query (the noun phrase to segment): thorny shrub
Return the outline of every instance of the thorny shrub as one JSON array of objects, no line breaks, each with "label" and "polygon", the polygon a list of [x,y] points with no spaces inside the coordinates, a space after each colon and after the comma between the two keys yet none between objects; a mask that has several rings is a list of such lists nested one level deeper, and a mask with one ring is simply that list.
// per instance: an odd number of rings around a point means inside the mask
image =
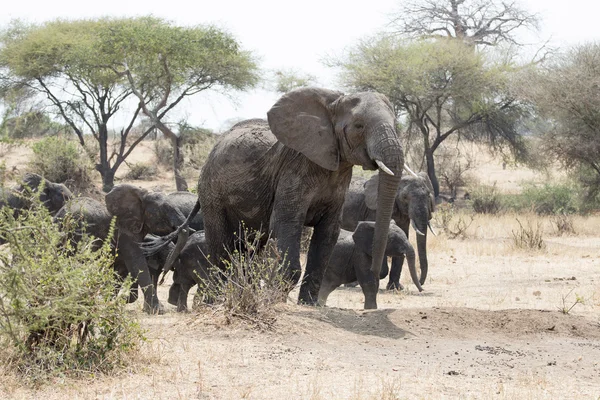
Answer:
[{"label": "thorny shrub", "polygon": [[110,371],[123,366],[143,338],[138,324],[125,310],[129,282],[125,282],[125,289],[117,295],[115,289],[119,283],[113,268],[114,258],[108,240],[102,246],[94,245],[95,239],[84,232],[78,245],[69,240],[79,225],[75,220],[67,218],[61,231],[44,206],[32,195],[32,210],[21,212],[17,218],[6,208],[0,211],[0,236],[9,243],[0,250],[0,342],[4,348],[0,354],[5,363],[15,368],[23,376],[35,383],[41,383],[51,376],[68,375],[76,376]]},{"label": "thorny shrub", "polygon": [[474,216],[469,215],[468,221],[466,215],[462,214],[456,213],[452,204],[444,203],[437,206],[436,212],[434,217],[437,225],[441,226],[444,232],[450,239],[461,238],[467,238],[467,231],[474,220]]},{"label": "thorny shrub", "polygon": [[514,246],[521,249],[533,250],[540,251],[546,249],[546,244],[543,239],[543,229],[541,221],[534,222],[528,221],[525,227],[517,217],[517,221],[520,227],[516,230],[512,231]]},{"label": "thorny shrub", "polygon": [[32,171],[44,177],[51,182],[66,183],[68,187],[79,192],[87,190],[92,184],[91,172],[92,170],[91,162],[88,156],[78,143],[61,137],[48,137],[33,144],[32,148],[34,155],[30,164]]},{"label": "thorny shrub", "polygon": [[157,174],[157,168],[153,165],[145,163],[136,163],[128,165],[130,169],[127,173],[125,177],[131,180],[152,180]]},{"label": "thorny shrub", "polygon": [[285,266],[285,258],[278,252],[275,241],[268,239],[265,246],[261,246],[264,242],[262,232],[254,232],[242,227],[236,235],[236,243],[233,251],[228,251],[223,270],[213,265],[211,269],[211,278],[201,284],[199,291],[204,294],[206,302],[224,311],[227,317],[235,317],[244,320],[261,329],[270,328],[276,320],[274,306],[279,303],[285,302],[292,287],[284,272]]},{"label": "thorny shrub", "polygon": [[486,214],[491,214],[493,215],[499,213],[502,207],[501,196],[495,185],[491,186],[481,185],[473,189],[469,190],[471,197],[473,210],[477,213]]}]

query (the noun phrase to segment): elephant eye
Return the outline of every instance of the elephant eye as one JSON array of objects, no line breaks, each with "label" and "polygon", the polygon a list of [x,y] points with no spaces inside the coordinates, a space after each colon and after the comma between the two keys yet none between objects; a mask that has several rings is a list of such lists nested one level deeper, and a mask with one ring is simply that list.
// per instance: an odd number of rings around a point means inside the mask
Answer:
[{"label": "elephant eye", "polygon": [[354,126],[356,129],[360,129],[359,130],[364,128],[364,125],[361,123],[355,123]]}]

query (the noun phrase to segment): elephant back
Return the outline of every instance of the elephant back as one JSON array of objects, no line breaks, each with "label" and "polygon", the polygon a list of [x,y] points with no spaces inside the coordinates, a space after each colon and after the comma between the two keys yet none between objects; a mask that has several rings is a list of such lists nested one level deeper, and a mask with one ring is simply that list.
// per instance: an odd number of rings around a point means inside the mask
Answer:
[{"label": "elephant back", "polygon": [[84,197],[79,197],[70,201],[58,211],[55,217],[55,222],[64,223],[65,216],[71,215],[80,228],[85,228],[86,232],[100,239],[104,239],[108,236],[111,220],[111,216],[104,205],[100,202],[92,198]]},{"label": "elephant back", "polygon": [[[198,196],[192,193],[184,191],[180,191],[171,193],[167,196],[169,200],[183,215],[187,217],[192,211],[195,205],[198,200]],[[190,223],[190,227],[196,231],[204,229],[204,225],[203,218],[201,210],[194,218]]]}]

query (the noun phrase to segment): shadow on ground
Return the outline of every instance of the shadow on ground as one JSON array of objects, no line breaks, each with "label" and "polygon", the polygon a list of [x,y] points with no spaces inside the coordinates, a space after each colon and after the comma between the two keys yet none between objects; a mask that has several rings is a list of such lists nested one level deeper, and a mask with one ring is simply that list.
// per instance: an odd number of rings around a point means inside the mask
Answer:
[{"label": "shadow on ground", "polygon": [[413,334],[401,328],[391,321],[390,315],[398,310],[388,309],[365,311],[360,311],[336,308],[323,307],[321,308],[292,311],[293,315],[315,320],[326,323],[334,327],[360,335],[371,336],[375,336],[383,338],[400,339]]}]

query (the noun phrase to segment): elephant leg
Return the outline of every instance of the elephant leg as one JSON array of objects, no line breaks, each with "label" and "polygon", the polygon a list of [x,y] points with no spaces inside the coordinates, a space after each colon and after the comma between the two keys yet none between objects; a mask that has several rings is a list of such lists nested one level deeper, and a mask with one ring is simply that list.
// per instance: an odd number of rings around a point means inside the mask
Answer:
[{"label": "elephant leg", "polygon": [[183,284],[173,283],[171,287],[170,287],[168,300],[169,304],[176,305],[178,312],[183,312],[187,311],[187,299],[189,291],[194,284]]},{"label": "elephant leg", "polygon": [[368,258],[366,256],[364,260],[359,260],[356,265],[357,265],[356,271],[357,275],[357,279],[365,296],[364,309],[377,309],[377,304],[376,300],[379,287],[379,277],[376,277],[370,268],[371,264]]},{"label": "elephant leg", "polygon": [[233,242],[235,230],[230,228],[227,220],[226,211],[220,207],[216,208],[207,206],[203,211],[205,224],[205,237],[210,259],[213,265],[223,268],[222,260],[226,255],[226,249],[230,247]]},{"label": "elephant leg", "polygon": [[403,290],[404,288],[400,282],[400,278],[403,264],[405,257],[406,256],[402,255],[398,257],[392,257],[392,265],[390,270],[389,279],[387,286],[387,290]]},{"label": "elephant leg", "polygon": [[316,303],[320,306],[325,306],[329,295],[332,292],[338,287],[339,287],[341,283],[336,282],[332,281],[325,281],[327,282],[322,282],[318,295],[318,303]]},{"label": "elephant leg", "polygon": [[125,235],[120,235],[118,244],[119,252],[119,256],[122,257],[129,272],[136,280],[144,295],[144,303],[143,310],[148,313],[153,314],[164,314],[164,309],[157,296],[155,287],[153,284],[151,275],[144,255],[138,244],[134,240]]},{"label": "elephant leg", "polygon": [[284,269],[285,278],[293,285],[296,285],[300,279],[302,274],[300,262],[300,245],[302,234],[304,218],[305,213],[300,206],[296,206],[292,199],[289,199],[289,204],[284,200],[276,201],[271,216],[269,229],[271,233],[271,237],[277,241],[277,248],[281,256],[285,256],[286,267]]},{"label": "elephant leg", "polygon": [[389,270],[388,261],[388,257],[386,256],[384,256],[384,258],[382,262],[382,265],[380,273],[380,279],[383,279],[388,276]]},{"label": "elephant leg", "polygon": [[[401,273],[405,257],[403,253],[400,257],[392,257],[392,263],[390,271],[389,278],[387,285],[387,290],[403,290],[404,288],[400,281]],[[409,228],[410,220],[406,220],[397,225],[400,227],[405,234],[408,241],[409,235]]]},{"label": "elephant leg", "polygon": [[312,305],[316,305],[318,299],[318,295],[325,270],[330,260],[331,255],[339,237],[340,229],[340,223],[338,213],[331,213],[323,218],[314,228],[307,259],[307,263],[305,271],[304,279],[300,288],[299,303]]},{"label": "elephant leg", "polygon": [[149,268],[149,272],[151,277],[152,283],[156,289],[158,286],[158,282],[160,275],[162,271],[157,269]]},{"label": "elephant leg", "polygon": [[137,281],[133,281],[131,285],[129,295],[127,302],[128,303],[134,303],[138,298],[138,285]]}]

